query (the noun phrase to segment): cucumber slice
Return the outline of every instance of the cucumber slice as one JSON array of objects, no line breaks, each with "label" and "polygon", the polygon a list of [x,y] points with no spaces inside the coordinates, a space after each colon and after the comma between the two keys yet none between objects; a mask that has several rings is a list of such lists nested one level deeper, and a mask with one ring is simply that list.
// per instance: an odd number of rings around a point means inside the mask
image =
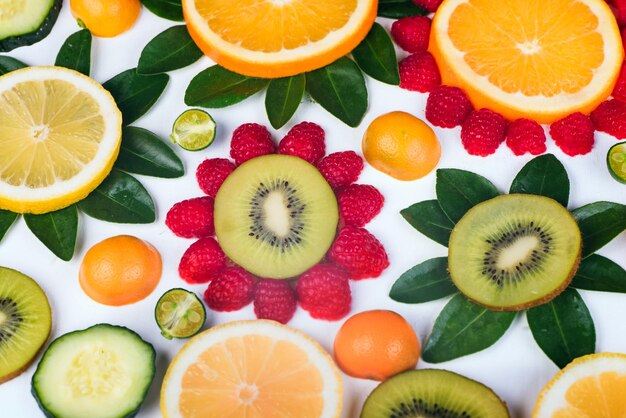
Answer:
[{"label": "cucumber slice", "polygon": [[607,154],[607,164],[609,171],[613,178],[622,183],[626,183],[626,142],[622,142],[614,145],[610,148]]},{"label": "cucumber slice", "polygon": [[32,392],[40,407],[47,417],[62,418],[121,418],[134,417],[142,404],[155,374],[155,351],[152,345],[142,340],[140,336],[127,328],[105,324],[99,324],[86,329],[66,334],[56,339],[49,347],[43,356],[32,379]]},{"label": "cucumber slice", "polygon": [[50,32],[56,21],[63,2],[62,0],[2,0],[0,3],[0,52],[7,52],[18,47],[30,45],[44,39]]}]

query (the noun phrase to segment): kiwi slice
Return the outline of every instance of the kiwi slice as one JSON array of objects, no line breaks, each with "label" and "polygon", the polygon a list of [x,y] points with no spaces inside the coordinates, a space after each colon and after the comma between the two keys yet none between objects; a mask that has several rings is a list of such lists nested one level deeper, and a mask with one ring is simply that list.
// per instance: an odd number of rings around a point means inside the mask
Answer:
[{"label": "kiwi slice", "polygon": [[0,384],[19,375],[29,366],[48,338],[51,327],[51,312],[47,297],[43,291],[33,279],[17,271],[0,266],[0,360]]},{"label": "kiwi slice", "polygon": [[581,258],[582,239],[577,223],[567,209],[553,199],[541,196],[520,194],[512,194],[499,196],[477,205],[468,211],[453,229],[449,243],[449,271],[454,284],[467,297],[477,303],[493,310],[518,311],[545,303],[553,299],[568,286],[576,272]]},{"label": "kiwi slice", "polygon": [[216,195],[214,213],[216,234],[221,247],[230,259],[255,275],[266,278],[283,279],[297,276],[319,262],[324,256],[335,238],[338,221],[338,206],[333,190],[315,167],[299,157],[283,155],[265,155],[248,160],[227,177]]},{"label": "kiwi slice", "polygon": [[404,372],[399,374],[381,383],[367,398],[361,413],[360,418],[412,418],[416,417],[433,418],[510,418],[509,413],[505,404],[491,389],[480,383],[455,373],[443,370],[426,369]]}]

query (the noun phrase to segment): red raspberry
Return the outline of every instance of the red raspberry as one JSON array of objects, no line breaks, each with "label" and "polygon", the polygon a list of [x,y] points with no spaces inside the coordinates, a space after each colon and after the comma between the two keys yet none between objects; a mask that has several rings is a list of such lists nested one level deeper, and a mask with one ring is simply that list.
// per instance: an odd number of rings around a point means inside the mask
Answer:
[{"label": "red raspberry", "polygon": [[436,11],[442,2],[444,0],[413,0],[414,4],[423,8],[432,13],[436,12]]},{"label": "red raspberry", "polygon": [[364,167],[363,159],[353,151],[344,151],[330,154],[321,160],[318,165],[318,169],[333,189],[341,188],[349,185],[355,182],[358,178]]},{"label": "red raspberry", "polygon": [[346,269],[354,280],[379,277],[384,270],[389,266],[389,262],[387,254],[382,244],[371,234],[366,229],[347,226],[340,230],[335,240],[328,253],[328,259],[332,262]]},{"label": "red raspberry", "polygon": [[342,269],[334,265],[329,264],[315,265],[298,279],[296,290],[299,302],[303,309],[307,310],[313,318],[328,320],[339,320],[350,312],[352,299],[349,281],[349,275]]},{"label": "red raspberry", "polygon": [[400,61],[399,66],[400,80],[400,87],[407,90],[420,92],[424,93],[429,92],[441,84],[441,78],[437,64],[433,56],[428,51],[423,51],[412,54]]},{"label": "red raspberry", "polygon": [[211,282],[205,292],[203,298],[209,308],[215,311],[221,311],[226,312],[239,310],[252,302],[254,294],[254,288],[255,282],[253,276],[241,267],[233,266],[222,270]]},{"label": "red raspberry", "polygon": [[[614,98],[623,102],[626,102],[626,61],[622,66],[620,74],[616,84],[612,93],[612,95]],[[622,32],[626,34],[626,30]]]},{"label": "red raspberry", "polygon": [[599,105],[590,115],[592,121],[596,129],[599,131],[607,133],[619,139],[626,139],[626,103],[618,100],[607,100]]},{"label": "red raspberry", "polygon": [[271,135],[265,126],[254,123],[248,123],[242,125],[235,129],[232,136],[230,156],[234,159],[238,166],[248,160],[258,156],[275,153],[275,147]]},{"label": "red raspberry", "polygon": [[235,169],[235,165],[230,160],[222,158],[205,159],[198,167],[196,173],[196,177],[201,190],[208,195],[214,198],[223,182]]},{"label": "red raspberry", "polygon": [[550,134],[557,146],[566,154],[572,156],[587,154],[591,151],[594,143],[594,127],[590,118],[582,113],[578,112],[570,115],[554,123],[550,127]]},{"label": "red raspberry", "polygon": [[546,136],[542,127],[535,121],[528,119],[517,119],[509,125],[506,135],[506,145],[512,150],[515,155],[522,155],[528,152],[533,155],[539,155],[546,152]]},{"label": "red raspberry", "polygon": [[280,142],[278,150],[279,154],[293,155],[301,158],[314,165],[318,163],[320,159],[324,157],[325,153],[325,132],[319,125],[309,122],[303,122],[294,126]]},{"label": "red raspberry", "polygon": [[616,0],[612,2],[614,6],[613,10],[616,17],[617,22],[620,28],[626,25],[626,0]]},{"label": "red raspberry", "polygon": [[428,121],[435,126],[446,128],[452,128],[462,125],[467,119],[473,110],[473,106],[467,97],[464,91],[459,88],[443,85],[435,88],[430,94],[427,99],[425,115]]},{"label": "red raspberry", "polygon": [[255,287],[254,300],[254,311],[258,319],[270,319],[285,324],[293,317],[297,306],[297,301],[296,294],[287,281],[283,280],[264,279],[257,282]]},{"label": "red raspberry", "polygon": [[219,272],[226,267],[226,256],[215,239],[211,238],[202,238],[191,245],[183,255],[179,265],[179,274],[182,279],[191,284],[206,283],[214,279]]},{"label": "red raspberry", "polygon": [[430,32],[431,28],[431,21],[428,17],[422,16],[408,16],[395,21],[392,25],[391,30],[391,35],[398,46],[409,53],[413,53],[427,50],[429,45]]},{"label": "red raspberry", "polygon": [[471,113],[467,120],[462,124],[461,137],[462,143],[467,152],[471,155],[486,156],[494,153],[505,139],[507,124],[506,120],[499,114],[488,109],[481,109]]},{"label": "red raspberry", "polygon": [[180,237],[189,238],[202,238],[214,235],[214,202],[212,197],[205,196],[203,197],[193,198],[176,203],[167,213],[165,223],[174,234]]},{"label": "red raspberry", "polygon": [[358,227],[363,226],[372,220],[381,210],[384,204],[384,197],[375,187],[368,185],[353,184],[348,186],[339,193],[338,198],[339,209],[340,215],[345,225],[356,226]]}]

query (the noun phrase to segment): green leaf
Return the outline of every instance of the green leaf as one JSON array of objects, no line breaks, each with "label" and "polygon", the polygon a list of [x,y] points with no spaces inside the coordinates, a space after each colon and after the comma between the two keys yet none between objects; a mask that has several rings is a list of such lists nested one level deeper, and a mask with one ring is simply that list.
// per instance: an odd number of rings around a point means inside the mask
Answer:
[{"label": "green leaf", "polygon": [[119,156],[115,163],[116,167],[123,170],[134,173],[157,177],[168,178],[176,178],[184,175],[184,167],[182,162],[172,149],[160,138],[149,130],[131,126],[123,128],[122,135],[122,142]]},{"label": "green leaf", "polygon": [[498,312],[489,310],[471,302],[459,293],[451,299],[441,312],[436,320],[432,331],[424,347],[422,358],[426,361],[432,363],[438,363],[454,359],[486,349],[500,339],[509,328],[517,312]]},{"label": "green leaf", "polygon": [[265,102],[266,113],[271,124],[275,129],[279,129],[287,123],[295,113],[301,102],[305,89],[306,79],[303,73],[294,76],[274,79],[270,82],[266,93]]},{"label": "green leaf", "polygon": [[188,32],[186,25],[180,25],[171,27],[160,33],[147,44],[142,51],[137,68],[137,72],[144,75],[157,74],[180,69],[192,64],[197,61],[203,56],[203,52],[198,48]]},{"label": "green leaf", "polygon": [[572,281],[571,286],[580,289],[622,293],[626,293],[626,272],[621,266],[609,259],[596,254],[593,254],[582,261]]},{"label": "green leaf", "polygon": [[539,195],[551,198],[559,202],[565,207],[567,207],[569,198],[570,184],[568,176],[564,166],[553,154],[547,154],[535,158],[525,165],[515,178],[510,189],[510,193],[515,193]]},{"label": "green leaf", "polygon": [[430,12],[414,4],[412,0],[379,0],[378,5],[378,16],[396,19],[409,16],[422,15],[426,15]]},{"label": "green leaf", "polygon": [[390,296],[393,300],[404,303],[422,303],[440,299],[458,292],[449,275],[447,257],[440,257],[431,259],[417,265],[401,275],[391,288]]},{"label": "green leaf", "polygon": [[140,182],[130,175],[114,168],[109,175],[100,186],[93,191],[90,195],[79,203],[79,208],[88,215],[94,218],[115,223],[151,223],[155,221],[156,217],[154,202],[148,192]]},{"label": "green leaf", "polygon": [[356,63],[345,56],[325,67],[313,71],[306,74],[306,87],[311,97],[330,113],[351,127],[355,127],[359,125],[368,107],[368,96],[364,76]]},{"label": "green leaf", "polygon": [[74,253],[78,229],[78,214],[75,204],[68,207],[57,211],[38,215],[28,214],[24,214],[24,219],[28,227],[39,240],[58,257],[64,261],[68,261],[72,259]]},{"label": "green leaf", "polygon": [[57,56],[55,65],[75,70],[89,76],[90,76],[92,36],[90,30],[84,29],[70,35],[63,44]]},{"label": "green leaf", "polygon": [[534,338],[541,349],[558,367],[562,368],[576,358],[594,352],[596,340],[594,322],[585,303],[577,291],[570,288],[549,303],[527,310],[527,320]]},{"label": "green leaf", "polygon": [[209,108],[223,108],[240,102],[246,99],[260,91],[268,85],[269,80],[244,76],[230,71],[218,65],[214,65],[199,73],[193,78],[188,87],[185,94],[185,103],[189,106],[199,106]]},{"label": "green leaf", "polygon": [[370,31],[364,40],[352,51],[352,55],[356,62],[363,71],[375,79],[388,84],[395,85],[399,85],[400,79],[397,59],[393,43],[386,31],[380,24],[374,23]]},{"label": "green leaf", "polygon": [[18,217],[18,214],[5,210],[0,210],[0,241],[4,237],[10,228]]},{"label": "green leaf", "polygon": [[184,20],[181,0],[141,0],[142,4],[149,10],[156,15],[165,19],[176,21],[182,21]]},{"label": "green leaf", "polygon": [[145,114],[157,101],[165,89],[169,81],[169,76],[166,74],[162,74],[146,76],[137,74],[136,69],[132,68],[117,75],[102,85],[111,93],[123,115],[123,121],[125,125],[131,124]]},{"label": "green leaf", "polygon": [[456,169],[437,169],[436,193],[439,203],[442,209],[454,223],[458,222],[469,209],[482,202],[498,196],[500,194],[496,187],[487,179],[477,174],[467,171]]},{"label": "green leaf", "polygon": [[437,200],[430,200],[417,203],[407,208],[403,209],[400,213],[408,223],[420,232],[429,238],[447,247],[451,232],[454,226],[454,224],[441,208]]},{"label": "green leaf", "polygon": [[27,67],[28,65],[12,57],[4,55],[0,55],[0,76],[8,73],[12,71]]},{"label": "green leaf", "polygon": [[601,248],[626,229],[626,206],[621,204],[610,202],[595,202],[576,209],[571,212],[578,223],[583,239],[583,243],[582,256],[586,257],[595,252]]}]

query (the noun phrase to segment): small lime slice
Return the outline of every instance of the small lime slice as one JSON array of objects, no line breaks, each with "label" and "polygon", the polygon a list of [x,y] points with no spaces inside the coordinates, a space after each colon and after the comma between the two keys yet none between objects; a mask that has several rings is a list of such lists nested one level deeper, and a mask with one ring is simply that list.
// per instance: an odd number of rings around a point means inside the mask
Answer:
[{"label": "small lime slice", "polygon": [[622,142],[612,146],[609,150],[607,156],[607,163],[609,170],[610,174],[618,181],[622,183],[626,183],[626,142]]},{"label": "small lime slice", "polygon": [[196,109],[191,109],[184,112],[178,117],[174,123],[170,137],[172,141],[186,150],[193,151],[201,150],[211,145],[215,137],[216,131],[216,124],[212,117],[207,112]]},{"label": "small lime slice", "polygon": [[206,313],[204,306],[197,296],[193,293],[186,290],[177,288],[178,289],[172,289],[163,294],[156,304],[155,311],[155,318],[163,336],[168,339],[177,338],[188,338],[198,333],[205,323]]}]

